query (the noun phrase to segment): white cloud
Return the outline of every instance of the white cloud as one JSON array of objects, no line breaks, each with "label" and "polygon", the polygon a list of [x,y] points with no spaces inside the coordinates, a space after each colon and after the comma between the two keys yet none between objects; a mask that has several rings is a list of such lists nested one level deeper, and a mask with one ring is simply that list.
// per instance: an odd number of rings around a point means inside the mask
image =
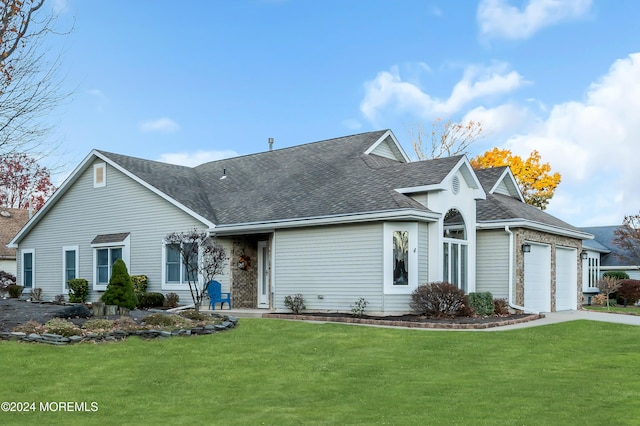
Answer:
[{"label": "white cloud", "polygon": [[192,167],[211,161],[215,161],[227,158],[235,157],[239,155],[238,153],[232,150],[225,150],[221,151],[197,151],[194,153],[167,153],[160,156],[159,161],[165,162],[167,163]]},{"label": "white cloud", "polygon": [[515,71],[509,71],[507,64],[497,63],[489,66],[473,65],[469,66],[464,70],[462,78],[454,87],[448,99],[438,99],[424,92],[417,84],[408,82],[401,77],[397,66],[392,67],[390,71],[381,71],[374,80],[365,83],[365,96],[360,105],[361,112],[369,120],[375,123],[380,115],[387,112],[407,113],[423,119],[441,115],[453,115],[472,102],[485,97],[511,92],[526,83],[522,76]]},{"label": "white cloud", "polygon": [[640,121],[636,116],[640,108],[640,53],[635,53],[626,58],[616,61],[605,75],[589,87],[585,99],[581,102],[573,101],[553,106],[548,116],[536,131],[512,137],[506,146],[519,155],[527,155],[534,149],[539,151],[544,162],[549,162],[553,170],[562,173],[562,182],[550,204],[549,211],[572,223],[572,216],[581,224],[610,225],[620,223],[624,214],[637,213],[640,208],[640,168],[637,163],[639,149]]},{"label": "white cloud", "polygon": [[139,127],[140,131],[145,132],[153,132],[170,133],[174,133],[180,129],[180,125],[171,119],[166,117],[157,119],[153,120],[148,120],[140,123]]},{"label": "white cloud", "polygon": [[471,121],[482,123],[482,132],[483,138],[491,140],[503,140],[508,135],[512,135],[517,131],[521,131],[528,126],[532,119],[531,114],[526,108],[511,104],[506,104],[493,108],[488,108],[481,106],[475,108],[466,113],[460,121],[464,123]]},{"label": "white cloud", "polygon": [[485,38],[527,39],[543,28],[565,21],[577,19],[584,16],[589,12],[592,0],[529,0],[524,8],[520,8],[510,5],[507,0],[482,0],[478,6],[477,19],[481,36]]}]

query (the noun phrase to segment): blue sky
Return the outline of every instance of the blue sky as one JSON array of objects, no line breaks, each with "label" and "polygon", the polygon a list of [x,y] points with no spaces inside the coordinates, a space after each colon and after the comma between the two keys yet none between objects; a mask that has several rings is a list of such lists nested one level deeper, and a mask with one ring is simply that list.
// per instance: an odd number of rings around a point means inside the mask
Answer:
[{"label": "blue sky", "polygon": [[526,157],[534,149],[564,177],[547,211],[576,226],[618,224],[625,215],[640,211],[640,169],[637,165],[640,143],[640,32],[637,28],[640,2],[629,0],[482,0],[478,1],[346,0],[238,0],[234,1],[96,0],[57,0],[65,6],[61,24],[75,18],[73,33],[55,40],[63,50],[62,65],[66,86],[75,90],[74,96],[55,114],[66,167],[57,179],[61,180],[94,148],[150,159],[188,165],[267,150],[269,137],[275,138],[275,149],[378,129],[391,128],[409,154],[413,154],[410,132],[418,124],[430,129],[435,118],[482,121],[485,137],[469,149],[472,157],[496,146]]}]

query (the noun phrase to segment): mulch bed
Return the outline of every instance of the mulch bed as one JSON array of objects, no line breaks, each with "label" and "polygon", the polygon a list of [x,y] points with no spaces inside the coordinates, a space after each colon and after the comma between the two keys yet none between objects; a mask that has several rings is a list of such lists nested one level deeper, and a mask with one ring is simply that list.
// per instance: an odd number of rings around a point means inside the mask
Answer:
[{"label": "mulch bed", "polygon": [[300,315],[296,315],[288,313],[264,313],[262,318],[271,318],[310,321],[333,322],[338,322],[354,324],[360,324],[417,328],[448,329],[483,329],[521,323],[543,318],[543,314],[516,314],[504,316],[470,317],[438,318],[416,315],[380,316],[363,316],[359,318],[354,317],[348,314],[340,313],[305,313]]},{"label": "mulch bed", "polygon": [[[69,305],[57,304],[46,302],[30,302],[13,298],[0,299],[0,331],[12,331],[13,328],[28,321],[36,321],[42,324],[58,316],[61,310],[69,307]],[[131,310],[130,315],[133,319],[138,321],[145,316],[150,314],[150,312],[138,310]],[[80,327],[88,318],[66,318]],[[120,316],[112,316],[110,317],[101,317],[108,319],[116,319]]]}]

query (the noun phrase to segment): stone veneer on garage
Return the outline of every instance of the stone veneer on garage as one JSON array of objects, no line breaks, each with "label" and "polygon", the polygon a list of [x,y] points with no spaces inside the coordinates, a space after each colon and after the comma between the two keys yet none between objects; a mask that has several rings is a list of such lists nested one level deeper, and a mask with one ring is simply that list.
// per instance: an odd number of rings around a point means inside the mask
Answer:
[{"label": "stone veneer on garage", "polygon": [[551,312],[556,311],[556,247],[576,248],[577,252],[577,279],[575,291],[577,307],[582,303],[578,303],[582,294],[581,289],[582,275],[582,271],[580,254],[582,250],[582,240],[545,233],[528,229],[518,228],[513,230],[515,235],[515,243],[514,247],[516,259],[516,304],[524,307],[524,253],[519,249],[526,241],[547,244],[551,246]]}]

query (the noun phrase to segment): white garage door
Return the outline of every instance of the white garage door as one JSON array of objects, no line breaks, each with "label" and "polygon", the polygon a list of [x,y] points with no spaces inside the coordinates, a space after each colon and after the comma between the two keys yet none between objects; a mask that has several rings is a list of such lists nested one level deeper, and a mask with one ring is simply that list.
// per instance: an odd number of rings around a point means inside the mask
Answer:
[{"label": "white garage door", "polygon": [[556,248],[556,311],[567,310],[575,310],[577,307],[577,250],[570,248]]},{"label": "white garage door", "polygon": [[524,257],[524,304],[525,308],[540,312],[549,312],[551,307],[551,293],[550,289],[551,279],[551,248],[547,245],[529,243],[532,250],[528,253],[523,253]]}]

